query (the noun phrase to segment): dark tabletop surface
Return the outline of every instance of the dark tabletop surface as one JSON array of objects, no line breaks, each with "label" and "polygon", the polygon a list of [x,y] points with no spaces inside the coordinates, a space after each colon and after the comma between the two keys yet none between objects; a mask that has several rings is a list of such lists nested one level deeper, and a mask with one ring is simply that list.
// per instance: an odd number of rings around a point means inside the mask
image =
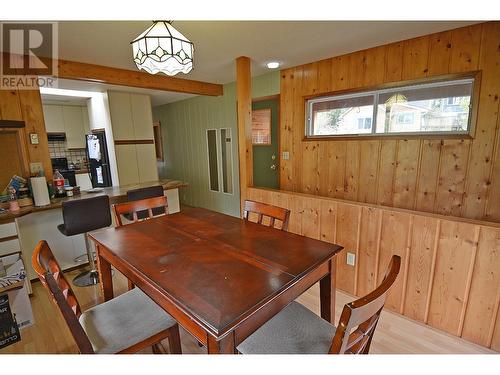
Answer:
[{"label": "dark tabletop surface", "polygon": [[94,239],[127,263],[128,267],[138,270],[153,285],[157,287],[167,297],[216,334],[220,335],[234,327],[237,322],[257,309],[292,283],[332,257],[343,248],[339,246],[255,224],[230,216],[198,208],[186,208],[181,212],[117,228],[111,228],[91,234]]}]

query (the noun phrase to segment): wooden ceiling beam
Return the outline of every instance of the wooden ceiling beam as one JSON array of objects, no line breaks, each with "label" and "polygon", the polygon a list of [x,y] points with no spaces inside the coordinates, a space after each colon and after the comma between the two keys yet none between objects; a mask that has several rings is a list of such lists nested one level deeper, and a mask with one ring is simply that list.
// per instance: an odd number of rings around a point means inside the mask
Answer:
[{"label": "wooden ceiling beam", "polygon": [[142,72],[77,62],[63,60],[59,60],[57,76],[58,78],[79,80],[125,86],[158,90],[212,96],[219,96],[223,94],[223,86],[219,84],[210,83],[160,75],[153,75]]},{"label": "wooden ceiling beam", "polygon": [[[218,96],[223,95],[223,85],[205,82],[166,76],[159,74],[154,75],[143,72],[112,67],[64,60],[57,60],[57,72],[54,76],[58,78],[84,81],[115,85],[157,90],[175,92],[212,96]],[[41,58],[46,65],[52,64],[51,58]],[[5,62],[7,59],[6,53],[2,53]],[[17,69],[18,74],[22,74],[22,69]],[[21,54],[16,57],[22,58]]]}]

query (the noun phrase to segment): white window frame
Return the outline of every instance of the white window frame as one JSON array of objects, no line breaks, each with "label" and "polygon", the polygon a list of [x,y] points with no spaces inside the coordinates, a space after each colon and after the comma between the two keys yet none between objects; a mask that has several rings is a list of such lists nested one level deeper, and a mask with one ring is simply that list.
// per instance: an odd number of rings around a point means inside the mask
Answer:
[{"label": "white window frame", "polygon": [[[205,133],[206,139],[207,158],[208,178],[208,187],[209,191],[216,193],[221,193],[227,195],[234,195],[235,190],[234,177],[235,173],[234,172],[233,147],[234,136],[233,135],[234,132],[232,128],[226,127],[221,128],[214,128],[206,129]],[[221,133],[222,128],[231,132],[231,141],[230,146],[227,150],[231,158],[231,179],[232,193],[225,192],[223,186],[223,177],[222,156]],[[217,170],[218,186],[218,190],[213,190],[211,187],[210,158],[209,157],[208,134],[209,131],[215,131],[216,141],[216,152]]]},{"label": "white window frame", "polygon": [[[473,136],[475,116],[476,117],[475,111],[477,106],[478,84],[479,78],[477,73],[472,73],[461,77],[434,79],[431,81],[426,80],[421,83],[405,84],[400,83],[389,88],[376,89],[364,91],[362,90],[350,93],[309,98],[305,99],[305,139],[330,138],[386,137],[407,137],[416,136],[420,137],[445,136]],[[422,132],[399,132],[377,133],[377,114],[380,94],[420,88],[425,87],[440,87],[453,85],[467,83],[472,87],[467,129],[463,131],[444,131]],[[372,126],[371,133],[353,133],[321,135],[313,135],[313,128],[312,113],[314,104],[324,102],[364,97],[365,96],[373,96],[373,103]]]}]

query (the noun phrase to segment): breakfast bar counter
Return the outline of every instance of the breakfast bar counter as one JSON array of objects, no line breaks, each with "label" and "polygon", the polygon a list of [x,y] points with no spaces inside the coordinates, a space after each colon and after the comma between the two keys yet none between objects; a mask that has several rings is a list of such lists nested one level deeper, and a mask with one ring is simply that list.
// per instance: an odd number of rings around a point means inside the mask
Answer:
[{"label": "breakfast bar counter", "polygon": [[126,192],[130,190],[142,188],[159,185],[163,186],[165,191],[176,189],[189,186],[184,182],[175,180],[165,179],[164,180],[142,183],[120,186],[107,187],[97,192],[82,191],[81,194],[70,197],[58,198],[51,199],[51,203],[47,205],[38,207],[36,206],[30,206],[22,207],[18,212],[12,212],[8,211],[0,214],[0,224],[14,222],[16,218],[21,217],[34,212],[38,212],[48,210],[61,208],[63,202],[73,200],[83,199],[103,195],[108,195],[110,199],[110,204],[120,203],[126,200]]}]

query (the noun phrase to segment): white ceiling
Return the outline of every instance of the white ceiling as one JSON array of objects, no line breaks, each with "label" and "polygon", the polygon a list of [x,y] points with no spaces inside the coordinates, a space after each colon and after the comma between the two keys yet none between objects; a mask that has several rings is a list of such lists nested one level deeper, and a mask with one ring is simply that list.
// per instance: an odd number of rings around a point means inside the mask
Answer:
[{"label": "white ceiling", "polygon": [[[176,21],[172,24],[195,44],[194,70],[188,75],[178,75],[178,77],[223,84],[235,81],[235,58],[245,55],[252,59],[252,75],[259,75],[269,71],[264,65],[271,60],[279,60],[282,64],[282,69],[388,43],[427,34],[464,26],[476,22],[458,21],[214,21]],[[151,21],[59,21],[59,58],[63,59],[135,70],[130,42],[150,25]],[[155,105],[180,100],[190,96],[172,93],[157,92],[152,94]]]}]

